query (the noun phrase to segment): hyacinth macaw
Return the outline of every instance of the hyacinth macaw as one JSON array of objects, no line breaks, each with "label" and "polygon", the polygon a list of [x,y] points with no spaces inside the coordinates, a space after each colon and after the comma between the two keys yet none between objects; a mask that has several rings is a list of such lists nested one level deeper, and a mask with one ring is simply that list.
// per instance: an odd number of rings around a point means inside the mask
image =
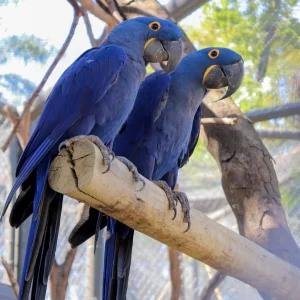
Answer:
[{"label": "hyacinth macaw", "polygon": [[142,17],[122,22],[113,29],[102,44],[85,52],[64,72],[55,85],[47,101],[36,128],[21,157],[16,172],[16,181],[7,199],[2,216],[4,215],[17,189],[21,186],[21,193],[14,204],[10,217],[10,224],[17,229],[26,218],[33,214],[20,287],[19,299],[44,299],[49,275],[55,254],[62,204],[63,195],[55,192],[48,186],[47,175],[49,166],[53,158],[57,155],[62,142],[69,139],[66,144],[71,143],[88,135],[93,135],[90,139],[98,145],[109,168],[112,152],[104,145],[110,145],[126,120],[133,107],[138,88],[146,73],[146,66],[148,62],[157,62],[168,61],[165,71],[169,72],[178,64],[182,54],[181,30],[173,22],[153,17]]},{"label": "hyacinth macaw", "polygon": [[[242,81],[244,72],[242,56],[227,48],[207,48],[191,53],[183,58],[176,69],[168,74],[163,74],[160,70],[147,77],[140,86],[134,108],[119,134],[115,140],[113,149],[116,154],[125,157],[135,165],[140,173],[147,178],[156,181],[168,194],[172,193],[175,201],[169,199],[171,208],[175,208],[176,199],[180,201],[184,215],[184,222],[190,223],[188,202],[185,194],[168,190],[168,186],[174,190],[179,169],[186,163],[193,152],[199,138],[201,115],[201,103],[208,90],[228,86],[227,92],[222,99],[230,96],[238,89]],[[105,247],[105,257],[103,287],[103,300],[112,299],[125,300],[130,268],[134,230],[110,217],[106,228],[110,234]],[[93,232],[97,221],[90,212],[75,228],[70,239],[73,248],[89,237],[89,233]],[[167,183],[167,187],[163,182]]]}]

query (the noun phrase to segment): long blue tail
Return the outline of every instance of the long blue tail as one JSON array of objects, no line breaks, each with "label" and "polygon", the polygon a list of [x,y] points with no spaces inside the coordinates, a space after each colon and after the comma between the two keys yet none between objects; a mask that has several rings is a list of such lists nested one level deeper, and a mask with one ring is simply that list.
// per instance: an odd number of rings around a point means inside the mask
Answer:
[{"label": "long blue tail", "polygon": [[109,218],[107,229],[109,236],[106,242],[105,251],[103,281],[103,289],[102,300],[125,300],[127,291],[130,269],[132,253],[134,230],[120,222],[112,218]]},{"label": "long blue tail", "polygon": [[100,230],[106,226],[109,236],[105,245],[105,253],[103,277],[103,289],[102,300],[122,300],[126,299],[132,252],[134,230],[110,217],[108,218],[98,211],[93,208],[90,208],[88,213],[84,215],[77,225],[73,229],[69,238],[69,241],[74,248],[81,244],[94,235],[96,241]]},{"label": "long blue tail", "polygon": [[[19,300],[30,299],[40,300],[45,298],[47,283],[54,258],[58,235],[62,205],[63,195],[55,192],[49,187],[47,180],[48,171],[51,160],[51,156],[47,156],[38,164],[35,176],[31,177],[35,179],[20,195],[10,217],[11,222],[17,219],[16,215],[20,215],[21,208],[24,207],[23,221],[29,215],[33,207],[33,213],[22,274],[22,278],[20,284]],[[31,196],[34,195],[33,204]]]}]

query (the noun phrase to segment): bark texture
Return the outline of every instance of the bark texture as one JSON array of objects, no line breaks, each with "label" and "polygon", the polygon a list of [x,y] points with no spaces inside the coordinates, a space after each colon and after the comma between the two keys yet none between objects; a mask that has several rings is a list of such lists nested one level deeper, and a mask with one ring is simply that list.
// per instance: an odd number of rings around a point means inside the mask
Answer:
[{"label": "bark texture", "polygon": [[206,117],[238,117],[238,124],[235,126],[202,125],[201,137],[209,151],[216,161],[222,174],[222,185],[227,199],[236,217],[240,233],[251,240],[283,259],[299,267],[300,267],[300,251],[288,228],[285,212],[282,206],[277,177],[274,168],[272,158],[250,121],[239,110],[232,100],[228,99],[218,102],[214,102],[217,98],[221,96],[223,92],[210,92],[203,105],[203,114]]}]

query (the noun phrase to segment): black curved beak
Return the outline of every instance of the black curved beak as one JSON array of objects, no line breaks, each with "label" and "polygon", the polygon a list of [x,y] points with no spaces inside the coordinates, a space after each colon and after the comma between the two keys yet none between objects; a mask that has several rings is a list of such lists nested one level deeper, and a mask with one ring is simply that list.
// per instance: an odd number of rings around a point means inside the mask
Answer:
[{"label": "black curved beak", "polygon": [[167,64],[164,68],[164,73],[168,73],[176,68],[182,57],[183,53],[183,44],[182,40],[172,41],[160,41],[155,39],[151,39],[145,44],[144,51],[144,60],[147,62],[160,63],[167,60]]},{"label": "black curved beak", "polygon": [[228,86],[228,88],[224,96],[220,100],[224,99],[231,96],[237,91],[241,84],[244,76],[244,64],[243,59],[231,65],[222,65],[220,66],[216,65],[212,66],[208,69],[204,75],[203,84],[206,89],[217,89],[222,88]]}]

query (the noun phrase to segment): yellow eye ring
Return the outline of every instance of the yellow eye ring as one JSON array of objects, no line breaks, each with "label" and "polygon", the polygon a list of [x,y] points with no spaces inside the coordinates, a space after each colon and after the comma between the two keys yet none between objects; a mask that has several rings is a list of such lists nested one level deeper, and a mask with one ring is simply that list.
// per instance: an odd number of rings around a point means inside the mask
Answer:
[{"label": "yellow eye ring", "polygon": [[157,21],[153,21],[155,22],[152,22],[148,25],[151,30],[155,31],[159,31],[161,27],[161,24]]},{"label": "yellow eye ring", "polygon": [[208,54],[208,56],[212,59],[214,59],[218,57],[219,55],[219,51],[220,50],[215,49],[211,50]]}]

